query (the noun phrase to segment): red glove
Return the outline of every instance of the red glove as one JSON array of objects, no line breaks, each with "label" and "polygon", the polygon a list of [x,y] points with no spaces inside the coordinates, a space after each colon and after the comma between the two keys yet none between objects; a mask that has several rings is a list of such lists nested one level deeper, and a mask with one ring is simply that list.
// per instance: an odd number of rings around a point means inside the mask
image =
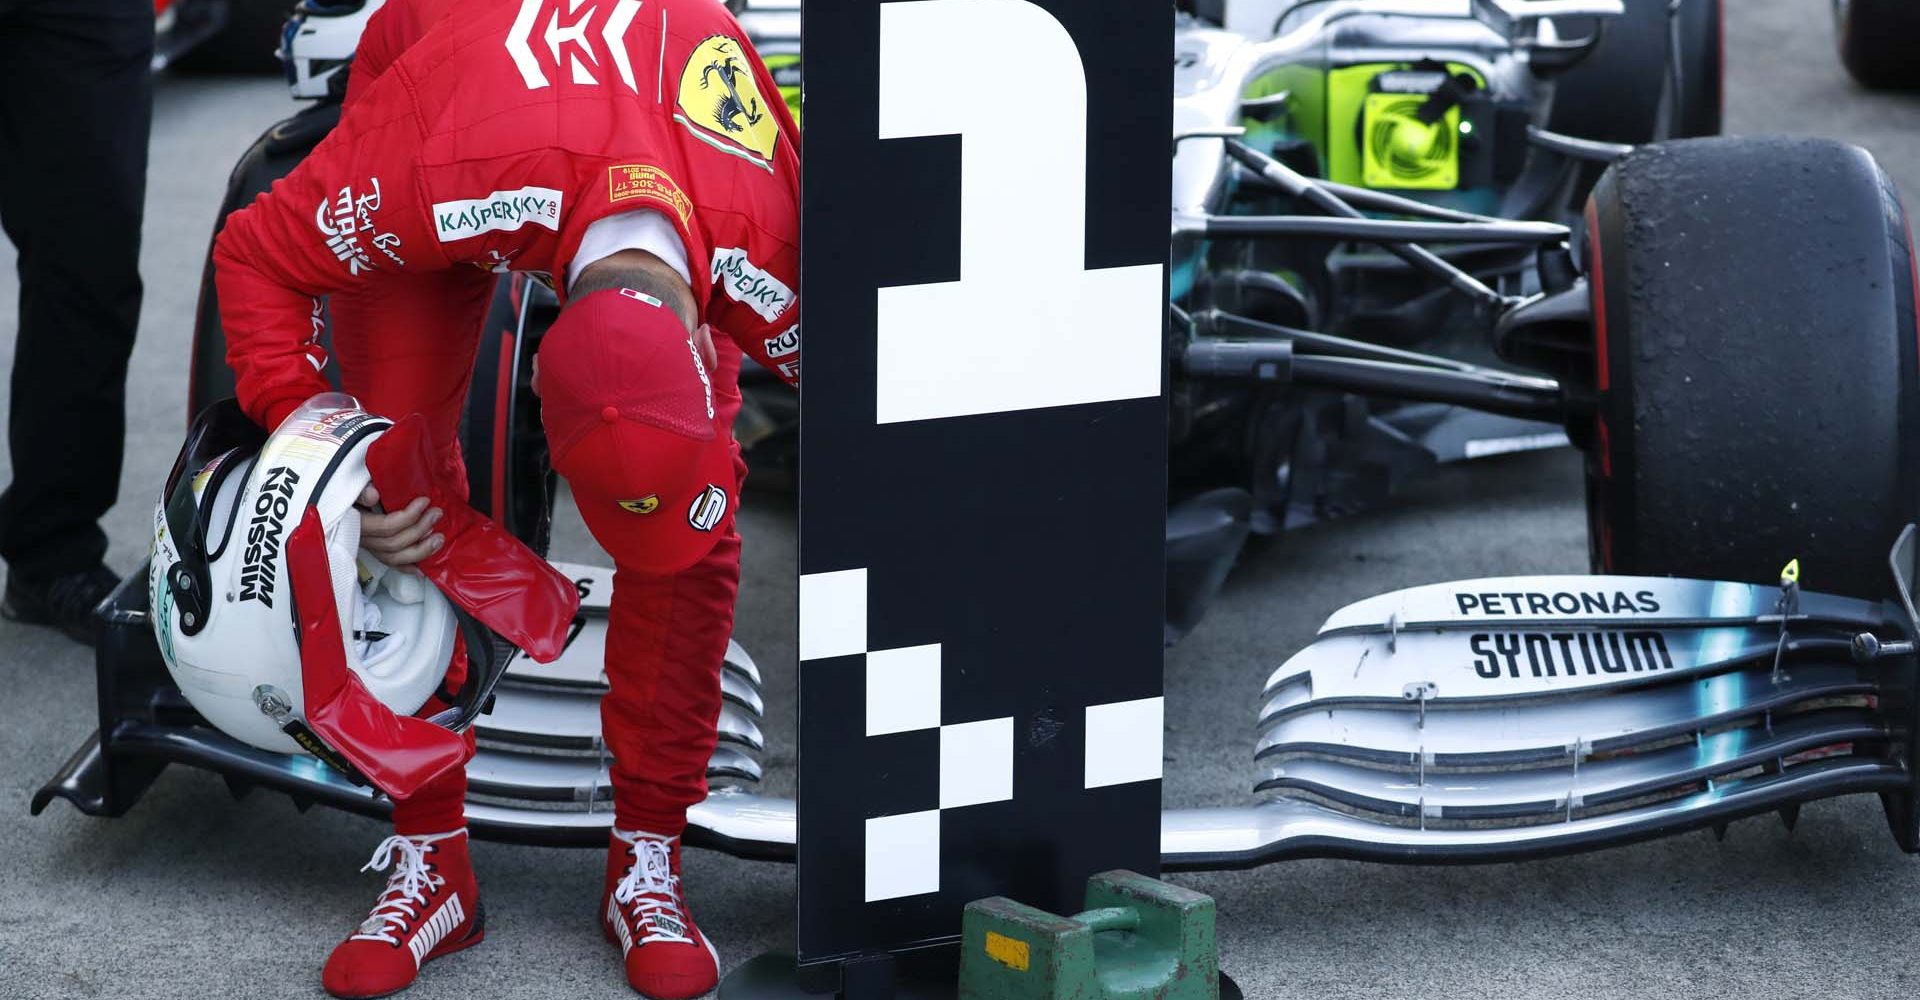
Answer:
[{"label": "red glove", "polygon": [[537,662],[550,662],[560,655],[578,607],[578,593],[572,581],[507,531],[504,526],[473,509],[464,500],[463,484],[448,479],[434,457],[424,417],[415,413],[398,422],[367,449],[367,464],[375,487],[382,497],[408,501],[423,496],[444,513],[435,528],[447,541],[417,565],[421,572],[457,605],[523,650]]}]

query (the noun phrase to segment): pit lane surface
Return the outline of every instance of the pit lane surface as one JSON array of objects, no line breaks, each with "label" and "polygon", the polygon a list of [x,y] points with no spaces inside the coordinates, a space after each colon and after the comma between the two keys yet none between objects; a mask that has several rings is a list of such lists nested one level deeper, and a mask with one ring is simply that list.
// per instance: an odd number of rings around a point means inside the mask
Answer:
[{"label": "pit lane surface", "polygon": [[[1437,869],[1303,861],[1251,873],[1180,877],[1219,899],[1223,962],[1253,997],[1911,995],[1920,951],[1909,929],[1920,900],[1920,863],[1894,848],[1875,800],[1812,805],[1791,835],[1766,818],[1735,824],[1722,844],[1706,831],[1641,846],[1533,864]],[[105,822],[58,804],[31,820],[26,800],[94,726],[90,655],[54,633],[0,622],[0,996],[315,997],[326,950],[363,915],[383,880],[354,872],[385,831],[373,822],[319,809],[303,815],[273,792],[234,803],[216,775],[177,768],[165,774],[129,817]],[[1392,588],[1473,575],[1583,571],[1585,544],[1576,456],[1563,453],[1512,458],[1446,472],[1420,486],[1393,510],[1320,527],[1256,549],[1202,628],[1168,656],[1167,804],[1233,804],[1248,795],[1254,702],[1266,673],[1339,605]],[[120,503],[108,520],[114,567],[128,570],[143,556],[148,504],[179,442],[195,283],[227,168],[262,127],[292,108],[277,82],[170,78],[159,87],[144,265],[149,292],[131,378],[129,449]],[[408,997],[628,997],[616,955],[593,923],[602,862],[598,852],[476,846],[491,931],[485,946],[432,965]],[[1830,135],[1872,148],[1913,201],[1920,200],[1920,99],[1867,95],[1850,85],[1831,54],[1823,0],[1729,0],[1729,130]],[[778,498],[750,497],[742,521],[748,542],[739,636],[768,676],[768,791],[789,792],[792,784],[794,549],[790,510]],[[729,965],[791,941],[793,871],[694,852],[686,870],[696,914]],[[10,366],[17,286],[0,279],[0,350]],[[592,559],[586,534],[572,521],[561,530],[556,556]],[[1817,553],[1807,552],[1808,586],[1819,588]]]}]

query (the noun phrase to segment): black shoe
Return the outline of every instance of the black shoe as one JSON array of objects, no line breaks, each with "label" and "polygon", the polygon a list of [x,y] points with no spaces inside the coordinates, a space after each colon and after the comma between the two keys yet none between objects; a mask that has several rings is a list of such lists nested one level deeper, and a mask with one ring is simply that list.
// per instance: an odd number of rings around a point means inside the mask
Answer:
[{"label": "black shoe", "polygon": [[102,564],[90,569],[40,582],[28,581],[9,573],[6,582],[4,600],[0,602],[0,614],[12,621],[56,627],[78,642],[92,647],[96,640],[96,622],[93,611],[119,584],[119,578]]}]

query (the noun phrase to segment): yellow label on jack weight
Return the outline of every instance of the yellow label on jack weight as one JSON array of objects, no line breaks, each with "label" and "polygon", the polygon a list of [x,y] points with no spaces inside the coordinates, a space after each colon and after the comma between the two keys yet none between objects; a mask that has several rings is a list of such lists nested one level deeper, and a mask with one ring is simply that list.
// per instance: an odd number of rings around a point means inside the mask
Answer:
[{"label": "yellow label on jack weight", "polygon": [[1030,960],[1028,943],[989,930],[985,937],[985,953],[995,961],[1012,969],[1023,972],[1028,971]]}]

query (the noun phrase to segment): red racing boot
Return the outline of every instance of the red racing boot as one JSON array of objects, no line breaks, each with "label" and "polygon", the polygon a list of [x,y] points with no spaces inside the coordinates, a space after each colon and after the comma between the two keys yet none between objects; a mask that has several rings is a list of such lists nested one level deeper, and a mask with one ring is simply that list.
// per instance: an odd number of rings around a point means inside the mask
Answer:
[{"label": "red racing boot", "polygon": [[606,936],[621,945],[628,981],[634,990],[653,1000],[689,1000],[713,990],[718,982],[718,958],[712,943],[697,929],[682,897],[679,837],[665,838],[641,831],[614,830],[610,844],[601,918]]},{"label": "red racing boot", "polygon": [[470,947],[484,939],[484,918],[477,899],[477,885],[469,857],[467,832],[463,829],[447,833],[410,837],[395,835],[384,839],[362,871],[393,868],[386,888],[357,930],[334,949],[323,969],[322,982],[328,994],[349,1000],[383,997],[411,986],[424,962]]}]

